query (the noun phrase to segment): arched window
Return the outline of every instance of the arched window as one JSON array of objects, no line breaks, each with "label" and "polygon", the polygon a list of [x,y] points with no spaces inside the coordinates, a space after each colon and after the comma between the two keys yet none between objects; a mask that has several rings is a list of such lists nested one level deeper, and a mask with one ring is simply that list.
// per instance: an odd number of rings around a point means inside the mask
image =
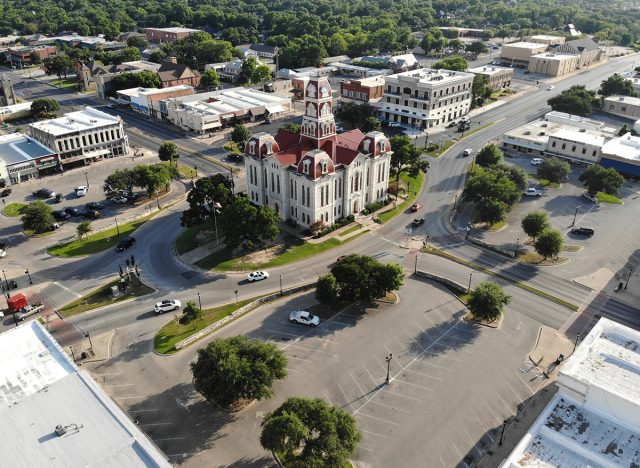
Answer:
[{"label": "arched window", "polygon": [[310,206],[310,190],[308,186],[307,189],[307,206]]}]

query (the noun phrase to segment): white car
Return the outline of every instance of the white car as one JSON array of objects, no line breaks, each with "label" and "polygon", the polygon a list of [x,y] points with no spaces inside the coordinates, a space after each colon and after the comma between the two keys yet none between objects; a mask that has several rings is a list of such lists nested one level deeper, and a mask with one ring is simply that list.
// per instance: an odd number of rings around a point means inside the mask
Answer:
[{"label": "white car", "polygon": [[250,273],[246,279],[250,282],[260,281],[268,278],[269,276],[268,272],[264,271],[257,271]]},{"label": "white car", "polygon": [[74,189],[77,197],[83,197],[87,195],[88,189],[86,186],[79,186]]},{"label": "white car", "polygon": [[545,160],[542,158],[533,158],[531,161],[531,165],[539,165]]},{"label": "white car", "polygon": [[533,197],[541,197],[542,193],[539,189],[533,188],[528,188],[524,191],[524,195],[526,196]]},{"label": "white car", "polygon": [[181,302],[178,300],[163,300],[163,301],[156,303],[154,310],[157,313],[161,313],[178,310],[181,306]]},{"label": "white car", "polygon": [[399,123],[395,122],[391,122],[388,124],[389,128],[403,128],[403,126]]},{"label": "white car", "polygon": [[551,85],[547,87],[547,90],[550,91],[556,88],[554,87],[556,86]]},{"label": "white car", "polygon": [[292,322],[307,325],[314,327],[320,325],[320,318],[306,311],[293,311],[290,313],[289,320]]},{"label": "white car", "polygon": [[593,203],[599,203],[597,198],[592,196],[587,192],[585,191],[586,192],[582,193],[582,197]]},{"label": "white car", "polygon": [[112,201],[117,204],[124,204],[128,202],[128,198],[123,196],[120,196],[113,198]]}]

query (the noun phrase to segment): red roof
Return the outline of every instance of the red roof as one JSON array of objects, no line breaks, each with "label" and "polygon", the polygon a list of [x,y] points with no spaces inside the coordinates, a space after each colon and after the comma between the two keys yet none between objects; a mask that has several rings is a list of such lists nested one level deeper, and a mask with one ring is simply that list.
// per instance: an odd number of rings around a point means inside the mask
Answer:
[{"label": "red roof", "polygon": [[300,134],[283,130],[279,130],[277,134],[274,137],[279,146],[281,151],[285,151],[296,145],[300,143]]},{"label": "red roof", "polygon": [[362,140],[366,136],[359,129],[355,129],[350,131],[342,133],[337,135],[337,141],[338,147],[342,146],[348,148],[352,150],[357,150]]},{"label": "red roof", "polygon": [[357,149],[353,150],[348,148],[338,146],[336,152],[336,162],[339,164],[350,165],[359,153]]}]

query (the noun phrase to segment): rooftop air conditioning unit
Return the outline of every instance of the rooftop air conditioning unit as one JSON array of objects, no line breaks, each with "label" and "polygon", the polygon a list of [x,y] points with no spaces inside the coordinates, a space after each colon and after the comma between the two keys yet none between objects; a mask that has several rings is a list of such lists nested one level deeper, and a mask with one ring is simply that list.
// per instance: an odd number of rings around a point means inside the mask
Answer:
[{"label": "rooftop air conditioning unit", "polygon": [[543,128],[545,128],[549,125],[547,123],[543,123],[541,126]]},{"label": "rooftop air conditioning unit", "polygon": [[586,130],[585,128],[581,128],[580,130],[579,128],[579,132],[583,133],[587,131]]},{"label": "rooftop air conditioning unit", "polygon": [[524,135],[530,135],[531,133],[531,132],[527,130],[527,131],[524,132]]},{"label": "rooftop air conditioning unit", "polygon": [[540,131],[539,136],[545,136],[546,133],[545,132],[541,132]]}]

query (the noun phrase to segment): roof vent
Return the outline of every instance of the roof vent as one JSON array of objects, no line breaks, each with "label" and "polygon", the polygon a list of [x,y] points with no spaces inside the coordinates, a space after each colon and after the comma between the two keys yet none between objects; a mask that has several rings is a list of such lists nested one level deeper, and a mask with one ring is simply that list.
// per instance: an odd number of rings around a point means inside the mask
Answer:
[{"label": "roof vent", "polygon": [[547,123],[543,123],[541,126],[543,128],[545,128],[549,125]]},{"label": "roof vent", "polygon": [[93,123],[97,123],[97,120],[95,119],[91,119],[90,122]]},{"label": "roof vent", "polygon": [[530,135],[531,133],[531,132],[527,130],[527,131],[524,132],[524,135]]},{"label": "roof vent", "polygon": [[544,136],[547,134],[544,132],[539,132],[539,136]]},{"label": "roof vent", "polygon": [[619,97],[618,101],[619,100],[620,101],[624,101],[624,97]]},{"label": "roof vent", "polygon": [[586,130],[585,128],[581,128],[580,130],[579,128],[579,132],[583,133],[587,131]]},{"label": "roof vent", "polygon": [[57,425],[55,429],[56,434],[60,437],[64,435],[67,431],[66,428],[61,425]]}]

